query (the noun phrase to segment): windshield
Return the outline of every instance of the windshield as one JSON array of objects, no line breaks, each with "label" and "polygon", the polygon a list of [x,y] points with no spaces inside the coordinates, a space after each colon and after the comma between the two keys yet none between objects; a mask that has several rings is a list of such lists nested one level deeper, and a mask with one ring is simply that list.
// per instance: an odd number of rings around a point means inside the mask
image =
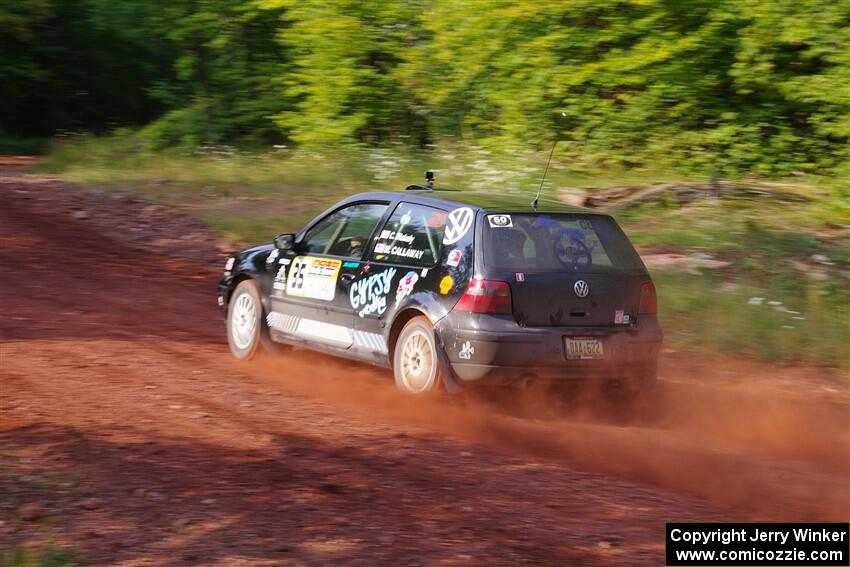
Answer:
[{"label": "windshield", "polygon": [[484,223],[485,265],[492,268],[516,271],[599,271],[642,270],[643,265],[631,244],[613,220],[604,216],[573,214],[488,214]]}]

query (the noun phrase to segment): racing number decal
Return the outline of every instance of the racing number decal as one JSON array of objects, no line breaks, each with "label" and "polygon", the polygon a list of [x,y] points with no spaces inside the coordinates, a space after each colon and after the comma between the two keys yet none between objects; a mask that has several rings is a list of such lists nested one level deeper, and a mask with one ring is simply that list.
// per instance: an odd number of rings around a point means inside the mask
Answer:
[{"label": "racing number decal", "polygon": [[299,256],[293,262],[287,280],[286,291],[287,295],[318,299],[332,302],[335,296],[337,276],[342,263],[340,260],[305,256]]},{"label": "racing number decal", "polygon": [[508,227],[513,227],[512,222],[510,215],[488,215],[488,221],[491,228]]},{"label": "racing number decal", "polygon": [[303,295],[304,275],[307,268],[307,258],[303,257],[297,257],[294,261],[289,275],[287,293],[291,295]]},{"label": "racing number decal", "polygon": [[466,207],[453,210],[448,214],[446,226],[444,234],[443,244],[448,245],[456,243],[463,238],[473,224],[474,216],[473,209]]}]

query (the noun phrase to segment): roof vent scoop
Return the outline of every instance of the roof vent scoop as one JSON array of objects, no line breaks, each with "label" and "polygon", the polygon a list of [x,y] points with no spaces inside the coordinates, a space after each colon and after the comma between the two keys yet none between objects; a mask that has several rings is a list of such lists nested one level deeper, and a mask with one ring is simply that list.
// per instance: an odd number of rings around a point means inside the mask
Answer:
[{"label": "roof vent scoop", "polygon": [[422,185],[416,184],[409,185],[404,189],[407,191],[426,191],[433,192],[434,172],[432,171],[426,171],[424,176],[426,180],[426,185]]}]

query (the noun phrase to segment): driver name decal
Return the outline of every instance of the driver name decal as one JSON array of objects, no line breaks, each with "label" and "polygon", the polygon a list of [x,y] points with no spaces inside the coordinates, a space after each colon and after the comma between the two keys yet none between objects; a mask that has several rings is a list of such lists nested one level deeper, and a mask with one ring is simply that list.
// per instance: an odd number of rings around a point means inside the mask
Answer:
[{"label": "driver name decal", "polygon": [[403,231],[383,230],[378,238],[378,241],[375,246],[375,251],[379,260],[384,254],[398,258],[407,258],[419,260],[423,257],[426,251],[411,247],[415,238],[413,234],[404,233]]},{"label": "driver name decal", "polygon": [[384,271],[370,275],[352,283],[349,294],[350,304],[361,318],[373,314],[382,315],[387,309],[387,297],[391,289],[392,280],[398,271],[394,268],[390,268]]},{"label": "driver name decal", "polygon": [[412,243],[415,237],[411,234],[407,234],[401,231],[383,230],[378,238],[382,240],[401,241],[409,245]]},{"label": "driver name decal", "polygon": [[286,294],[292,296],[310,298],[328,301],[332,301],[335,295],[337,276],[341,266],[341,260],[304,256],[299,256],[293,260],[287,279]]}]

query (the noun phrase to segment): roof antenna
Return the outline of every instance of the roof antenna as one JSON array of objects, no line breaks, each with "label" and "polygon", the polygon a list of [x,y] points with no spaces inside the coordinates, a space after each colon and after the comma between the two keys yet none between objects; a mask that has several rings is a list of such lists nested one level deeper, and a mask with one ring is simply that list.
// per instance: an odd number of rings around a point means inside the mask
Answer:
[{"label": "roof antenna", "polygon": [[[543,174],[542,178],[535,197],[531,203],[532,209],[536,212],[538,208],[539,198],[545,179],[556,146],[558,141],[557,136],[553,145],[545,168]],[[561,116],[564,117],[567,115],[562,111]]]}]

